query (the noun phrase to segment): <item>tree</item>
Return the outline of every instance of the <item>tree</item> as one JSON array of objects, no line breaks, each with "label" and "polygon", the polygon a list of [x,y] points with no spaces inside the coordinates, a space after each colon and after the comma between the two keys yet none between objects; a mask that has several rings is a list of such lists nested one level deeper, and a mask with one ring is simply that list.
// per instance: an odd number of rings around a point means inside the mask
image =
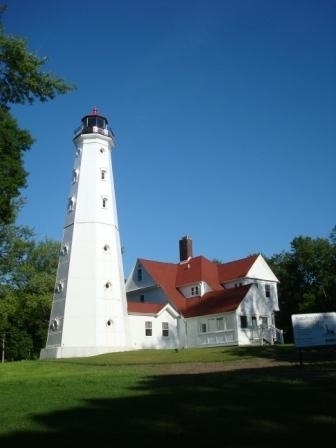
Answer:
[{"label": "tree", "polygon": [[280,281],[279,288],[279,307],[280,309],[277,320],[277,325],[286,331],[288,342],[292,341],[292,332],[291,315],[296,314],[318,312],[326,312],[335,311],[336,299],[336,248],[335,239],[332,232],[329,239],[305,237],[300,236],[293,239],[291,246],[291,252],[287,253],[283,253],[275,255],[268,260],[270,266]]},{"label": "tree", "polygon": [[25,39],[6,35],[2,22],[2,16],[7,6],[0,6],[0,118],[1,122],[0,135],[0,210],[1,222],[6,224],[14,222],[21,203],[20,201],[21,189],[26,187],[27,173],[24,168],[23,159],[23,153],[32,146],[34,139],[27,130],[20,129],[10,110],[13,104],[26,104],[30,105],[37,100],[43,102],[53,99],[57,94],[64,94],[75,89],[75,86],[67,84],[64,80],[42,71],[42,66],[47,63],[47,58],[40,58],[29,51]]},{"label": "tree", "polygon": [[59,243],[49,239],[39,242],[35,242],[33,233],[27,228],[16,227],[8,225],[2,235],[2,241],[7,240],[0,249],[7,254],[0,265],[0,335],[6,334],[6,360],[13,360],[38,357],[40,350],[44,345],[46,338],[52,300],[59,253]]}]

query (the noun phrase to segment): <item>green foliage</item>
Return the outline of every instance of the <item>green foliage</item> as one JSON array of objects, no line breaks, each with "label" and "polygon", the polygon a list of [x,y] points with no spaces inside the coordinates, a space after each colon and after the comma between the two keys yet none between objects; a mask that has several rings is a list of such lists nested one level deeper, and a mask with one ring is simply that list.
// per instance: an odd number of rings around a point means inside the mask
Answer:
[{"label": "green foliage", "polygon": [[0,264],[0,334],[6,333],[6,360],[13,360],[39,357],[40,350],[44,345],[46,337],[56,273],[58,260],[59,243],[49,239],[39,242],[35,242],[33,232],[27,227],[17,227],[8,225],[0,227],[0,247],[1,253]]},{"label": "green foliage", "polygon": [[27,171],[24,169],[23,154],[33,143],[33,139],[27,131],[19,129],[17,123],[7,110],[0,107],[0,119],[1,123],[0,132],[0,158],[1,162],[0,167],[0,206],[1,218],[0,223],[10,223],[14,221],[19,205],[18,199],[21,193],[20,190],[26,186]]},{"label": "green foliage", "polygon": [[4,27],[0,24],[0,107],[7,110],[11,104],[31,104],[36,100],[43,102],[53,99],[57,94],[64,94],[75,88],[73,85],[69,85],[62,79],[51,74],[42,71],[42,66],[47,63],[47,58],[42,58],[29,51],[26,40],[15,36],[9,36],[5,34]]},{"label": "green foliage", "polygon": [[[20,129],[16,121],[10,113],[10,109],[13,104],[26,104],[31,105],[35,101],[45,102],[52,99],[59,94],[64,94],[74,89],[74,86],[67,84],[64,80],[46,72],[42,71],[43,65],[47,62],[47,58],[40,58],[29,51],[25,40],[19,37],[6,35],[2,23],[0,23],[0,119],[1,123],[0,134],[0,223],[8,224],[15,222],[17,211],[22,204],[20,200],[22,188],[26,187],[27,173],[24,168],[23,153],[32,146],[34,139],[27,130]],[[0,17],[6,9],[6,6],[0,6]]]},{"label": "green foliage", "polygon": [[[15,227],[14,225],[18,210],[23,204],[22,191],[27,185],[27,173],[24,167],[23,155],[35,142],[29,131],[21,129],[10,111],[13,104],[31,105],[36,101],[45,102],[54,98],[59,94],[64,94],[76,88],[62,79],[44,71],[44,66],[47,62],[47,58],[41,58],[29,51],[27,43],[24,39],[6,34],[2,23],[0,23],[0,158],[1,162],[0,167],[0,333],[6,335],[6,358],[11,360],[36,357],[44,342],[50,309],[58,258],[58,243],[48,240],[39,243],[35,243],[32,230],[26,227]],[[0,17],[6,11],[6,6],[0,6]]]},{"label": "green foliage", "polygon": [[273,271],[280,281],[278,288],[279,296],[279,305],[280,311],[277,317],[277,327],[284,329],[287,333],[287,340],[292,342],[292,334],[291,315],[299,313],[324,312],[335,311],[336,285],[336,250],[335,239],[331,235],[330,239],[303,237],[301,236],[294,238],[291,244],[291,252],[278,254],[267,260]]}]

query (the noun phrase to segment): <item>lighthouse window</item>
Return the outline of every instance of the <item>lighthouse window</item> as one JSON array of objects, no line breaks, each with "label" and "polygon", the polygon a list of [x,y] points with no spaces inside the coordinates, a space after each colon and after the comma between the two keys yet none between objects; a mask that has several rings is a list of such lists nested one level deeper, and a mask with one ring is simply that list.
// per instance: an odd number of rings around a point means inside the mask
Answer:
[{"label": "lighthouse window", "polygon": [[101,154],[102,153],[104,153],[104,148],[102,146],[100,149]]},{"label": "lighthouse window", "polygon": [[105,196],[102,200],[102,207],[105,208],[107,207],[107,202],[108,200]]},{"label": "lighthouse window", "polygon": [[100,128],[105,128],[105,120],[101,118],[98,118],[97,116],[96,123],[97,123],[96,125]]},{"label": "lighthouse window", "polygon": [[106,282],[105,287],[107,289],[111,287],[111,282]]},{"label": "lighthouse window", "polygon": [[77,169],[73,170],[73,180],[72,178],[73,183],[76,183],[78,180],[78,175],[79,173]]},{"label": "lighthouse window", "polygon": [[63,289],[63,284],[64,283],[60,282],[56,285],[55,290],[56,293],[61,293]]},{"label": "lighthouse window", "polygon": [[69,249],[67,245],[63,245],[61,248],[60,253],[62,255],[66,255],[68,253],[68,249]]},{"label": "lighthouse window", "polygon": [[70,212],[74,210],[75,199],[72,196],[70,199],[69,197],[68,204],[68,212]]},{"label": "lighthouse window", "polygon": [[50,328],[52,331],[56,331],[58,330],[60,326],[60,322],[59,319],[55,318],[57,319],[53,319],[50,324]]},{"label": "lighthouse window", "polygon": [[101,170],[101,180],[105,180],[106,178],[106,170]]}]

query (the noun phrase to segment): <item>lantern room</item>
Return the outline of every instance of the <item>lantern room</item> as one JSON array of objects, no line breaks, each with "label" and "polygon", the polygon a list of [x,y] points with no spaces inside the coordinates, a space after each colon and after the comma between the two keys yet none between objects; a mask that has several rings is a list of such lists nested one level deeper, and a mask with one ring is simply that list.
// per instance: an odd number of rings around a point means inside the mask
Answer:
[{"label": "lantern room", "polygon": [[108,121],[105,117],[98,114],[97,108],[93,108],[91,114],[84,116],[81,121],[82,123],[79,128],[75,130],[74,134],[74,138],[82,134],[89,134],[94,133],[92,134],[98,133],[112,138],[114,135],[111,129],[108,125]]}]

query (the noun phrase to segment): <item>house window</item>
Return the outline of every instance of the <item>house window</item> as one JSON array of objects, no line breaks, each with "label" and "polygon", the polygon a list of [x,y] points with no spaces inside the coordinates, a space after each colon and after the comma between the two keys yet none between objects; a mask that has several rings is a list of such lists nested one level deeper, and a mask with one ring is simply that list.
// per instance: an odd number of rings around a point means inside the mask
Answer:
[{"label": "house window", "polygon": [[143,303],[144,303],[145,299],[144,295],[142,295],[144,294],[140,295],[140,302]]},{"label": "house window", "polygon": [[246,328],[248,327],[247,322],[247,316],[242,315],[241,317],[240,315],[240,324],[241,328],[245,329]]},{"label": "house window", "polygon": [[137,280],[140,281],[142,280],[142,270],[140,266],[137,270]]},{"label": "house window", "polygon": [[200,325],[200,332],[202,333],[206,333],[207,331],[207,326],[205,322],[201,322]]},{"label": "house window", "polygon": [[191,295],[194,296],[199,295],[199,287],[197,286],[193,287],[191,287]]},{"label": "house window", "polygon": [[260,316],[260,323],[263,328],[267,328],[268,326],[268,321],[267,316]]},{"label": "house window", "polygon": [[217,331],[221,331],[224,330],[224,320],[222,316],[221,318],[217,318],[216,321],[216,327]]},{"label": "house window", "polygon": [[145,335],[148,336],[152,336],[152,322],[150,321],[146,321],[145,324]]},{"label": "house window", "polygon": [[268,299],[271,295],[271,293],[270,284],[265,284],[265,295]]},{"label": "house window", "polygon": [[169,327],[168,322],[162,322],[162,336],[167,337],[169,336]]},{"label": "house window", "polygon": [[215,319],[209,319],[207,323],[208,323],[208,330],[209,332],[213,332],[217,331],[217,320]]},{"label": "house window", "polygon": [[257,320],[256,316],[252,316],[252,328],[255,329],[257,328]]}]

